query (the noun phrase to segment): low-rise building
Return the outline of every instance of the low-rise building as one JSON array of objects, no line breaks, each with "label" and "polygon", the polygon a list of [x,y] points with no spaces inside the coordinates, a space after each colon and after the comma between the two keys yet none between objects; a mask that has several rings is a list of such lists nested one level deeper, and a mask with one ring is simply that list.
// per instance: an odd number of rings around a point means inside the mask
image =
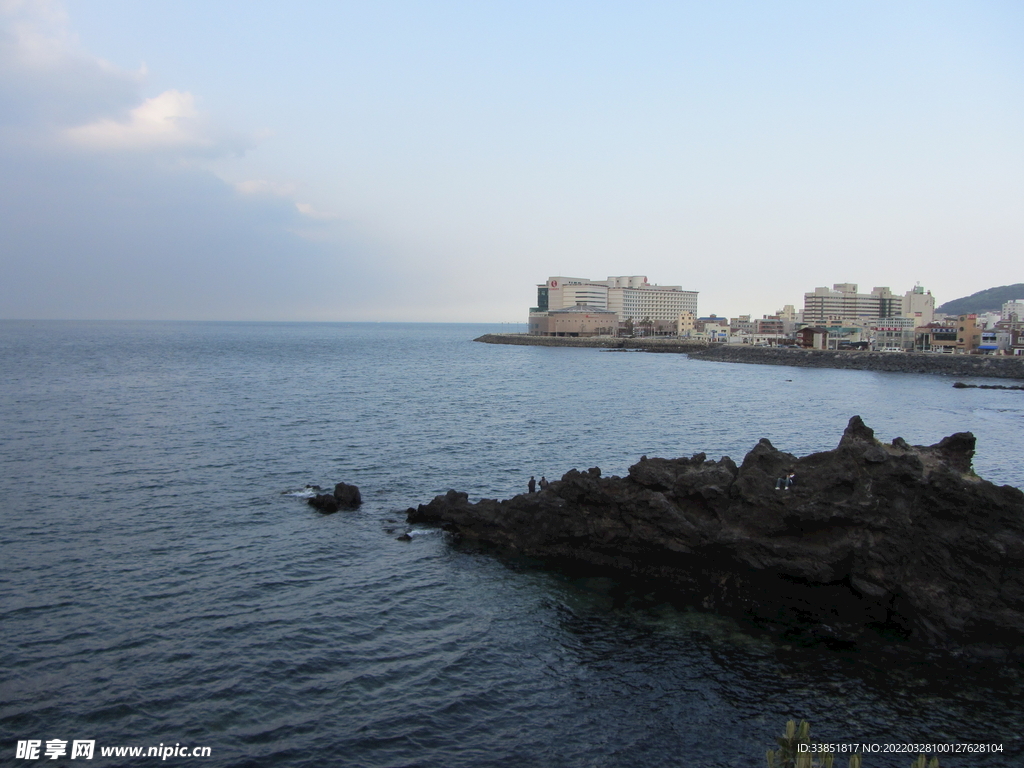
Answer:
[{"label": "low-rise building", "polygon": [[689,337],[695,329],[696,315],[692,312],[687,311],[681,313],[677,319],[676,331],[676,335],[680,337]]},{"label": "low-rise building", "polygon": [[[998,331],[994,328],[990,329],[982,329],[980,341],[977,350],[979,354],[998,354],[1000,351],[1000,340]],[[1008,337],[1005,342],[1009,341]]]},{"label": "low-rise building", "polygon": [[972,353],[981,345],[981,333],[982,329],[977,322],[977,315],[973,314],[965,314],[958,316],[957,324],[957,352],[968,354]]},{"label": "low-rise building", "polygon": [[697,330],[692,333],[691,338],[697,341],[703,341],[710,344],[724,343],[728,343],[730,336],[728,327],[715,324],[705,325],[701,330]]},{"label": "low-rise building", "polygon": [[729,329],[730,325],[728,318],[718,316],[712,313],[710,316],[697,318],[695,324],[697,330],[704,330],[709,326],[716,326]]},{"label": "low-rise building", "polygon": [[930,323],[915,329],[915,347],[916,351],[928,352],[951,353],[955,351],[957,344],[957,328],[955,321],[943,320]]},{"label": "low-rise building", "polygon": [[1006,353],[1017,356],[1024,356],[1024,328],[1015,328],[1010,330],[1010,335],[1009,344]]},{"label": "low-rise building", "polygon": [[961,354],[974,354],[981,345],[983,327],[979,326],[976,314],[963,314],[954,319],[931,323],[916,330],[917,339],[915,346],[919,351],[943,352]]},{"label": "low-rise building", "polygon": [[529,335],[569,337],[617,336],[619,324],[617,314],[611,310],[580,304],[576,306],[543,312],[531,312],[529,320]]},{"label": "low-rise building", "polygon": [[729,323],[730,329],[733,334],[741,333],[749,335],[754,332],[754,323],[751,318],[751,315],[741,315],[736,318],[730,318]]},{"label": "low-rise building", "polygon": [[915,318],[907,317],[892,317],[878,320],[869,326],[871,333],[871,347],[877,351],[914,351],[916,338],[916,325]]},{"label": "low-rise building", "polygon": [[796,333],[796,337],[798,345],[804,348],[813,349],[826,349],[828,340],[829,332],[828,328],[808,326],[798,330]]}]

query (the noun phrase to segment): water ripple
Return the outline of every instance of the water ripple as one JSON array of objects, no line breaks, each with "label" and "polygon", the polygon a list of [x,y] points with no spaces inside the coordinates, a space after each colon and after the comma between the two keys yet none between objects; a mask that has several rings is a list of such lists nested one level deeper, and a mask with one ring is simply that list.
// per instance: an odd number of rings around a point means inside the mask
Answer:
[{"label": "water ripple", "polygon": [[[821,649],[786,647],[748,627],[595,574],[561,574],[453,547],[446,536],[420,528],[410,543],[395,542],[392,531],[405,530],[404,510],[454,486],[477,498],[501,498],[525,490],[526,479],[594,466],[621,475],[641,455],[743,455],[763,435],[786,452],[803,453],[832,448],[851,414],[860,413],[882,438],[929,444],[954,431],[978,434],[977,469],[991,480],[1023,486],[1024,404],[997,391],[952,389],[944,378],[719,364],[673,355],[606,355],[597,350],[487,346],[468,341],[486,328],[421,325],[0,323],[0,408],[6,423],[0,450],[0,489],[4,496],[0,727],[7,738],[96,738],[101,745],[183,743],[211,746],[215,766],[651,766],[756,764],[788,717],[807,717],[828,741],[912,741],[954,739],[1003,742],[1007,751],[947,765],[1006,766],[1022,764],[1020,684],[1013,670],[893,661],[884,654],[843,655]],[[295,490],[342,480],[362,487],[361,510],[322,517]]]}]

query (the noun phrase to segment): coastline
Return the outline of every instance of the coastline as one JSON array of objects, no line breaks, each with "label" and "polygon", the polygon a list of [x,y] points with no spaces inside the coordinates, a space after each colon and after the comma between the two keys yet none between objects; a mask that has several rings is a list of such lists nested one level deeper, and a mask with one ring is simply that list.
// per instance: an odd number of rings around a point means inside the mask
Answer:
[{"label": "coastline", "polygon": [[633,349],[651,352],[688,354],[691,359],[735,363],[931,374],[951,376],[975,376],[1024,380],[1024,358],[935,354],[929,353],[902,353],[800,349],[772,347],[753,347],[745,345],[708,345],[671,339],[659,339],[596,337],[586,338],[529,336],[525,334],[485,334],[474,341],[493,344],[616,349]]}]

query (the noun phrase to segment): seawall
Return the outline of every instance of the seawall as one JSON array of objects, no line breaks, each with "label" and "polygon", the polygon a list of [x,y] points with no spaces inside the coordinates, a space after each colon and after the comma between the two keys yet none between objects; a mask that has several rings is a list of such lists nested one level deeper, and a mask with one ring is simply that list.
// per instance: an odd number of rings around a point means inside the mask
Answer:
[{"label": "seawall", "polygon": [[609,337],[585,338],[543,337],[520,334],[488,334],[475,339],[484,343],[620,349],[638,349],[651,352],[686,353],[693,359],[722,362],[931,374],[954,376],[977,376],[1024,380],[1024,357],[996,357],[985,355],[954,355],[930,353],[896,353],[857,351],[835,351],[732,345],[706,345],[672,339],[618,339]]},{"label": "seawall", "polygon": [[692,354],[706,349],[707,345],[699,343],[682,341],[672,338],[662,338],[558,337],[530,336],[526,334],[485,334],[474,341],[496,344],[565,347],[580,347],[614,349],[635,349]]}]

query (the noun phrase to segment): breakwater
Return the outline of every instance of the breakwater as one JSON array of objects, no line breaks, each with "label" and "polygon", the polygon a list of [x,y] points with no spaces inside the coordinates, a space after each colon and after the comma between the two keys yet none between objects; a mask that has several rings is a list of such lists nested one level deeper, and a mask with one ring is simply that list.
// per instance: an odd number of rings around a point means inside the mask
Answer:
[{"label": "breakwater", "polygon": [[555,337],[533,336],[526,334],[486,334],[475,339],[475,341],[496,344],[565,347],[579,347],[613,349],[634,349],[654,351],[695,354],[707,349],[707,344],[684,341],[674,338],[624,338],[602,337]]},{"label": "breakwater", "polygon": [[608,337],[586,338],[542,337],[523,334],[487,334],[476,339],[484,343],[620,349],[637,349],[650,352],[687,353],[692,359],[722,362],[931,374],[954,376],[978,376],[1024,380],[1024,358],[981,355],[953,355],[930,353],[901,353],[821,350],[735,345],[706,345],[672,339],[620,339]]}]

